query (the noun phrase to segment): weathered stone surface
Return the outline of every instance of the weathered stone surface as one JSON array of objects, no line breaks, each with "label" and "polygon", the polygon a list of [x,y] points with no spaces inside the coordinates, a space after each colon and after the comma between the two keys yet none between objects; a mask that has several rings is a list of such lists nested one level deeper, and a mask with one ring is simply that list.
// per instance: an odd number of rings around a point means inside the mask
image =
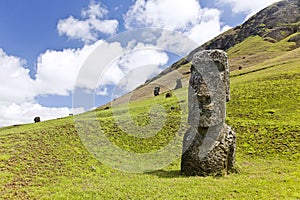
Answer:
[{"label": "weathered stone surface", "polygon": [[290,42],[295,42],[298,48],[299,46],[300,48],[300,34],[297,34],[293,36],[287,41]]},{"label": "weathered stone surface", "polygon": [[183,150],[185,151],[181,165],[182,172],[186,175],[191,176],[201,176],[216,175],[220,175],[225,171],[226,172],[231,169],[232,169],[235,162],[235,134],[228,125],[224,124],[222,125],[224,126],[205,128],[201,128],[197,130],[192,127],[189,130],[185,135],[184,142],[185,140]]},{"label": "weathered stone surface", "polygon": [[208,51],[202,51],[195,54],[192,60],[191,75],[189,89],[189,94],[188,98],[189,110],[188,122],[191,127],[185,135],[183,143],[183,152],[181,166],[182,172],[187,175],[198,175],[203,176],[211,174],[220,174],[229,170],[233,167],[235,160],[235,151],[236,147],[235,140],[235,134],[228,125],[225,124],[226,110],[226,101],[230,101],[229,74],[228,59],[226,53],[220,50],[210,50]]}]

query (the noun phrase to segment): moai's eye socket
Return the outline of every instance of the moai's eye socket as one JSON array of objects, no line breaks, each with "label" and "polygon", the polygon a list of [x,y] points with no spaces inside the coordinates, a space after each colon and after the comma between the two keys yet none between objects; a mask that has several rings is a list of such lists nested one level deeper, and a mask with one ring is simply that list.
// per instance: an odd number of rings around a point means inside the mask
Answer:
[{"label": "moai's eye socket", "polygon": [[218,61],[215,62],[215,63],[217,67],[219,72],[221,72],[225,71],[225,66]]},{"label": "moai's eye socket", "polygon": [[200,96],[197,96],[197,98],[199,102],[200,103],[204,105],[207,105],[211,103],[211,97],[209,96],[204,95]]}]

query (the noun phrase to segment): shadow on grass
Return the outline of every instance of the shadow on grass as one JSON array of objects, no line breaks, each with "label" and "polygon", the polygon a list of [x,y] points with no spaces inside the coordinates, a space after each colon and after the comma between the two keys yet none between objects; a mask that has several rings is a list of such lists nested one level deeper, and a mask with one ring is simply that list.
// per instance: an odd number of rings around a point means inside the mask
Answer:
[{"label": "shadow on grass", "polygon": [[186,176],[182,174],[180,170],[172,171],[159,170],[155,171],[146,173],[147,174],[157,176],[161,178],[175,178],[186,177]]}]

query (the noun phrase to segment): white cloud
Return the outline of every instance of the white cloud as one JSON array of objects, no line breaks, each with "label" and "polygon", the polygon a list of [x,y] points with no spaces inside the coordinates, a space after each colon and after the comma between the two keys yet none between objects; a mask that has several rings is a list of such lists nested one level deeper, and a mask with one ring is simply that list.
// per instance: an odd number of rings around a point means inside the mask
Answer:
[{"label": "white cloud", "polygon": [[229,5],[234,13],[242,13],[248,15],[247,18],[252,15],[256,13],[262,9],[272,4],[273,3],[278,2],[278,0],[253,0],[249,1],[233,0],[218,0],[218,4],[219,3],[224,5],[225,4]]},{"label": "white cloud", "polygon": [[82,19],[77,19],[72,16],[65,19],[60,19],[57,25],[59,35],[65,35],[71,39],[79,39],[86,43],[88,43],[96,41],[99,34],[100,33],[111,35],[115,34],[118,28],[118,21],[114,20],[102,19],[108,14],[108,10],[98,3],[92,2],[87,9],[82,11],[81,14]]},{"label": "white cloud", "polygon": [[94,33],[92,33],[89,21],[81,21],[71,16],[69,18],[61,20],[59,20],[57,27],[60,36],[61,35],[65,35],[72,39],[80,39],[85,42],[93,41],[97,38],[96,37]]},{"label": "white cloud", "polygon": [[193,40],[196,41],[201,44],[206,42],[214,37],[218,35],[222,32],[221,28],[220,17],[220,11],[216,9],[203,9],[203,13],[201,22],[198,24],[196,24],[188,31],[184,34]]},{"label": "white cloud", "polygon": [[107,13],[108,15],[108,10],[100,5],[99,3],[92,2],[89,6],[89,8],[87,9],[83,9],[81,13],[82,17],[91,18],[97,18],[97,17],[101,18],[105,16]]},{"label": "white cloud", "polygon": [[[183,35],[182,33],[177,32],[173,31],[163,30],[159,38],[157,39],[156,44],[159,48],[164,49],[170,52],[174,53],[180,57],[184,57],[185,56],[191,51],[199,46],[199,43],[196,43],[191,37]],[[185,34],[188,35],[188,33]]]},{"label": "white cloud", "polygon": [[198,1],[194,0],[188,0],[184,1],[178,0],[147,0],[149,1],[141,0],[137,0],[133,6],[130,9],[125,16],[125,26],[128,28],[132,28],[138,26],[145,27],[156,27],[169,29],[173,30],[180,29],[187,29],[189,25],[194,23],[196,21],[201,17],[201,9]]},{"label": "white cloud", "polygon": [[[90,90],[94,90],[99,87],[105,87],[109,85],[122,85],[126,87],[126,91],[130,91],[142,83],[143,83],[151,76],[158,73],[162,70],[161,67],[167,63],[169,58],[165,52],[150,45],[146,45],[141,43],[136,43],[132,41],[129,42],[127,47],[123,48],[120,43],[102,43],[89,57],[84,64],[82,70],[81,70],[77,80],[77,87],[85,88]],[[107,95],[106,89],[98,91],[97,95]],[[132,77],[133,72],[136,76]],[[143,68],[143,70],[139,70],[139,68]]]},{"label": "white cloud", "polygon": [[[56,94],[65,94],[74,87],[74,82],[72,85],[72,80],[75,79],[77,74],[75,73],[77,65],[74,69],[72,64],[86,57],[83,52],[87,54],[95,47],[89,46],[82,49],[82,52],[73,50],[68,50],[61,52],[48,51],[43,56],[47,57],[46,61],[38,64],[39,69],[38,70],[37,79],[33,80],[29,75],[29,70],[25,68],[26,61],[17,57],[7,55],[1,48],[0,51],[0,111],[0,127],[15,124],[32,123],[34,116],[40,116],[42,120],[46,120],[66,116],[73,111],[67,107],[57,108],[44,107],[35,102],[35,97],[39,95]],[[82,112],[82,108],[75,112],[77,113]],[[58,66],[52,64],[56,62]],[[73,55],[75,57],[69,56],[66,55]],[[49,52],[51,55],[47,56]],[[67,58],[64,62],[64,58]],[[62,77],[64,74],[64,80]],[[57,80],[54,79],[55,76]]]},{"label": "white cloud", "polygon": [[36,90],[39,95],[62,95],[67,96],[73,91],[75,84],[76,78],[78,75],[79,71],[82,66],[84,62],[88,57],[96,48],[103,41],[99,41],[92,45],[86,45],[81,49],[65,49],[61,51],[57,51],[49,50],[39,56],[37,66],[36,80],[35,82]]},{"label": "white cloud", "polygon": [[[115,85],[120,84],[120,81],[130,73],[140,67],[144,67],[143,71],[140,71],[138,76],[132,78],[128,87],[128,90],[132,90],[151,76],[158,73],[163,69],[159,68],[168,62],[168,57],[166,53],[150,45],[145,45],[141,43],[129,42],[127,47],[122,47],[119,42],[108,43],[103,41],[99,41],[92,45],[86,45],[81,49],[66,49],[62,51],[57,51],[49,50],[39,56],[37,66],[36,80],[34,81],[36,93],[39,95],[58,95],[67,96],[73,92],[74,86],[92,91],[100,87],[105,87],[108,85]],[[97,95],[107,96],[108,95],[105,89],[97,92]]]},{"label": "white cloud", "polygon": [[184,1],[180,0],[137,0],[131,7],[128,12],[124,15],[125,27],[129,29],[137,27],[155,27],[163,29],[167,29],[172,31],[176,31],[194,40],[199,45],[211,39],[221,33],[222,25],[220,21],[220,11],[216,9],[201,8],[199,1],[195,0],[188,0]]},{"label": "white cloud", "polygon": [[[6,126],[16,124],[33,123],[33,121],[34,117],[38,116],[40,117],[42,121],[68,116],[71,113],[73,113],[73,110],[65,107],[61,108],[52,108],[44,107],[36,103],[27,103],[17,104],[13,103],[9,105],[0,105],[0,127],[2,126]],[[77,113],[83,112],[83,109],[77,109],[76,112]]]},{"label": "white cloud", "polygon": [[83,64],[76,79],[76,87],[84,88],[94,90],[99,86],[101,81],[101,85],[114,84],[123,73],[118,66],[112,67],[110,65],[114,59],[116,59],[123,54],[124,50],[120,43],[116,42],[111,43],[103,42],[100,45],[99,41],[97,46],[94,50],[87,58]]},{"label": "white cloud", "polygon": [[151,46],[146,45],[139,43],[133,50],[128,52],[118,61],[118,65],[120,66],[124,73],[124,75],[120,81],[116,84],[123,86],[124,92],[128,92],[134,89],[145,82],[146,80],[162,71],[162,66],[166,65],[169,59],[168,55],[163,51]]},{"label": "white cloud", "polygon": [[32,102],[35,94],[34,81],[30,78],[29,74],[29,70],[24,68],[26,62],[20,58],[12,56],[7,55],[1,48],[0,50],[0,94],[1,92],[0,98],[0,102],[3,106],[3,104],[9,104],[12,102],[17,103],[21,103],[25,101]]},{"label": "white cloud", "polygon": [[98,88],[98,90],[96,92],[97,95],[102,96],[108,96],[108,88],[106,87],[104,88]]}]

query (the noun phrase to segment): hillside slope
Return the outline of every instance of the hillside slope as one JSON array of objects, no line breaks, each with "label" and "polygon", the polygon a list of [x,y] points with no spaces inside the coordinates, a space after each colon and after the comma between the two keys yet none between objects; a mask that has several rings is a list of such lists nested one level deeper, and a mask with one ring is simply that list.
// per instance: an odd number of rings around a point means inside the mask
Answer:
[{"label": "hillside slope", "polygon": [[[231,125],[237,134],[237,159],[238,173],[228,175],[222,178],[183,177],[180,173],[180,160],[176,160],[170,165],[161,170],[150,173],[133,174],[114,170],[99,161],[85,149],[80,139],[72,117],[33,124],[4,128],[0,129],[0,199],[150,199],[253,199],[295,199],[300,198],[299,170],[300,160],[300,128],[299,124],[300,114],[300,49],[296,49],[259,65],[233,72],[231,78],[231,89],[232,101],[229,102],[227,110],[227,123]],[[119,147],[128,151],[144,153],[162,148],[178,133],[177,121],[180,117],[181,113],[176,96],[166,99],[163,94],[159,96],[132,102],[129,111],[133,121],[138,125],[144,126],[149,123],[149,110],[154,103],[164,106],[167,116],[167,121],[164,127],[153,137],[141,139],[129,135],[121,129],[116,122],[113,113],[113,109],[96,109],[96,116],[105,131],[106,136],[111,142]],[[117,107],[117,117],[126,121],[127,107]],[[178,97],[187,95],[187,86],[177,92]],[[93,119],[93,111],[82,115],[85,120]],[[157,117],[164,113],[156,112]]]},{"label": "hillside slope", "polygon": [[[281,56],[288,52],[300,47],[300,0],[284,0],[273,4],[262,10],[248,19],[246,22],[241,25],[229,30],[204,44],[194,50],[186,57],[176,62],[171,66],[150,80],[146,81],[146,83],[123,97],[116,100],[115,104],[147,98],[153,96],[153,88],[160,85],[163,92],[175,88],[176,80],[179,77],[183,79],[183,84],[186,85],[188,80],[190,63],[189,62],[192,58],[194,53],[204,49],[220,49],[224,50],[228,53],[230,70],[232,71],[257,65],[270,59]],[[110,105],[107,104],[101,107],[106,107]]]},{"label": "hillside slope", "polygon": [[[237,40],[226,48],[230,60],[231,70],[231,100],[227,105],[227,122],[237,134],[237,173],[228,174],[223,177],[185,177],[180,174],[180,159],[176,159],[169,165],[158,171],[136,174],[119,171],[111,168],[88,152],[79,136],[79,130],[72,117],[25,125],[0,128],[0,199],[300,199],[300,192],[300,152],[300,109],[300,49],[297,42],[298,32],[294,33],[295,27],[299,27],[299,14],[291,21],[283,22],[284,26],[292,25],[293,30],[289,35],[279,31],[284,37],[278,40],[262,34],[256,25],[263,27],[262,22],[266,25],[278,16],[286,18],[299,10],[299,1],[291,0],[275,4],[259,13],[247,21],[249,26],[243,25],[227,32],[206,44],[207,45],[227,44],[225,39],[240,33],[243,39]],[[113,144],[124,150],[136,153],[154,152],[164,147],[175,137],[183,137],[184,130],[178,131],[180,120],[186,118],[186,112],[182,110],[188,105],[186,100],[190,63],[183,58],[164,72],[125,96],[115,100],[116,110],[109,104],[79,116],[84,121],[97,120],[107,139]],[[157,133],[153,137],[140,138],[134,137],[134,133],[124,131],[117,120],[121,120],[125,126],[133,122],[136,126],[147,127],[151,122],[151,117],[158,118],[165,115],[165,124],[157,129]],[[176,91],[171,98],[165,98],[165,93],[174,88],[177,77],[182,77],[184,87]],[[161,95],[153,98],[153,88],[157,85],[163,85]],[[255,33],[251,35],[242,34],[243,27],[250,31],[252,21]],[[86,132],[90,133],[99,129],[87,123]],[[273,28],[269,27],[267,32],[276,31],[281,22]],[[160,109],[151,111],[154,105],[160,105]],[[269,20],[265,13],[274,13]],[[129,109],[122,103],[130,101]],[[179,101],[185,105],[180,107]],[[186,122],[182,127],[187,128]],[[182,147],[179,143],[177,150]],[[239,67],[243,69],[234,70]]]}]

